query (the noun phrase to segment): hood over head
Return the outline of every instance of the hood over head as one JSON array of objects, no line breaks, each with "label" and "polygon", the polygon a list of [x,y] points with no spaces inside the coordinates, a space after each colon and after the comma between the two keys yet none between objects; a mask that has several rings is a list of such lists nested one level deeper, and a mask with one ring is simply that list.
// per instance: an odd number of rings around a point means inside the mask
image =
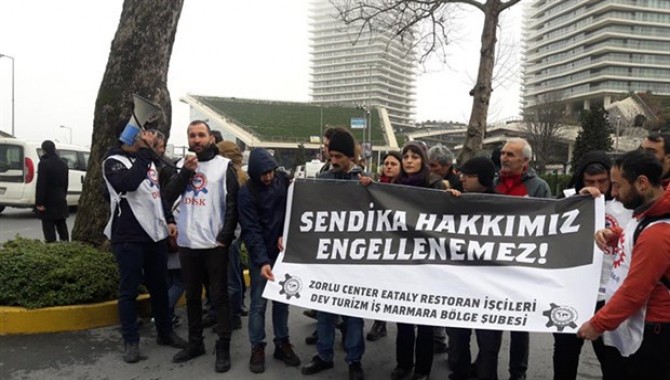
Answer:
[{"label": "hood over head", "polygon": [[597,150],[586,153],[580,160],[578,165],[568,185],[568,188],[574,187],[578,193],[584,186],[584,172],[587,167],[592,164],[597,163],[603,165],[609,174],[612,164],[611,160],[604,151]]},{"label": "hood over head", "polygon": [[264,148],[256,148],[251,151],[249,158],[248,167],[248,173],[250,178],[257,183],[260,183],[260,178],[262,174],[275,169],[279,166],[270,153]]}]

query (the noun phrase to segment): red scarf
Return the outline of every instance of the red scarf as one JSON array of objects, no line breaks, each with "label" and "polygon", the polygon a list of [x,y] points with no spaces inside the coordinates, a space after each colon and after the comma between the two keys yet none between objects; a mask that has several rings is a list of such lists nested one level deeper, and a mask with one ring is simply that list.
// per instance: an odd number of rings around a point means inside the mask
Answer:
[{"label": "red scarf", "polygon": [[523,175],[503,175],[501,172],[501,175],[496,186],[496,192],[500,194],[516,196],[527,196],[528,192],[526,187],[523,181]]}]

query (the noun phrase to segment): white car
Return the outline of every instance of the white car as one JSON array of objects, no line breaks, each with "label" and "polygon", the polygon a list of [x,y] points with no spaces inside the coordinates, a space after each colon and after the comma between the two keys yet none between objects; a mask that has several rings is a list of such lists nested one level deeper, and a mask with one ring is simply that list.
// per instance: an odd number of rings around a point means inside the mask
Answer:
[{"label": "white car", "polygon": [[[36,181],[39,174],[37,170],[39,161],[43,153],[40,142],[29,141],[13,138],[0,138],[0,213],[8,206],[22,208],[32,208],[35,204]],[[67,164],[69,169],[67,200],[68,206],[77,206],[81,194],[90,152],[88,148],[71,145],[56,143],[56,148],[59,155]]]}]

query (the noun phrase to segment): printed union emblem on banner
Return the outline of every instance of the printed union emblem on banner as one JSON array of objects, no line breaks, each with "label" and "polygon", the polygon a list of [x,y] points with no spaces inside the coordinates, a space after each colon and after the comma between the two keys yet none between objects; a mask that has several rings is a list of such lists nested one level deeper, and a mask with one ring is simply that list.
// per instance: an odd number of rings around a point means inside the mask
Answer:
[{"label": "printed union emblem on banner", "polygon": [[597,296],[603,255],[593,243],[593,233],[604,226],[604,205],[603,200],[577,196],[560,200],[511,197],[488,194],[464,194],[456,198],[443,191],[385,184],[360,185],[356,181],[297,180],[291,187],[284,234],[285,251],[281,253],[273,269],[277,281],[267,283],[263,297],[302,307],[351,316],[414,324],[504,330],[575,333],[578,326],[592,316]]},{"label": "printed union emblem on banner", "polygon": [[294,277],[287,273],[286,272],[284,281],[280,281],[279,283],[282,288],[279,293],[286,296],[286,299],[289,300],[293,297],[300,298],[300,292],[302,289],[302,282],[298,277]]},{"label": "printed union emblem on banner", "polygon": [[351,130],[352,129],[365,129],[366,127],[366,118],[362,117],[352,117],[350,123]]}]

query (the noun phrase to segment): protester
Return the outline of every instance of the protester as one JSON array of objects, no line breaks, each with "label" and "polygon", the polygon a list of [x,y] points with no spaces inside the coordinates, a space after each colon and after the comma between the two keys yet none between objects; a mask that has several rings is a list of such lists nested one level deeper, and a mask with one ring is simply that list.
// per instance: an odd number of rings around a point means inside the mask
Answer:
[{"label": "protester", "polygon": [[[219,155],[210,127],[203,120],[194,120],[187,128],[189,148],[197,157],[195,168],[186,167],[185,161],[178,178],[169,184],[179,183],[182,194],[178,208],[178,243],[184,283],[186,291],[188,330],[188,346],[173,357],[174,362],[184,362],[204,354],[202,315],[202,290],[205,272],[209,279],[209,288],[213,305],[217,307],[217,335],[215,368],[216,372],[226,372],[231,368],[230,354],[231,320],[227,288],[228,280],[228,256],[237,223],[237,196],[238,186],[237,177],[231,161]],[[182,186],[185,179],[189,185]]]},{"label": "protester", "polygon": [[453,165],[454,157],[453,153],[445,146],[441,145],[437,145],[430,148],[427,153],[429,167],[432,172],[440,176],[445,180],[445,184],[447,188],[455,189],[459,191],[464,191],[458,176],[454,171]]},{"label": "protester", "polygon": [[[353,136],[347,130],[339,130],[330,136],[328,145],[330,160],[330,170],[319,174],[318,179],[359,180],[363,172],[358,166],[353,163],[355,152],[355,144]],[[314,374],[333,367],[335,330],[338,316],[327,312],[317,312],[317,323],[318,339],[316,345],[318,353],[312,358],[311,362],[304,366],[301,371],[304,375]],[[346,354],[345,360],[349,365],[349,380],[361,380],[365,377],[360,363],[365,350],[365,344],[363,336],[363,319],[356,317],[343,316],[346,336],[344,340],[344,347]]]},{"label": "protester", "polygon": [[[545,198],[552,197],[548,184],[542,179],[538,177],[533,169],[529,167],[530,160],[532,156],[532,148],[526,140],[519,138],[512,138],[507,140],[500,153],[501,168],[496,185],[496,192],[505,195]],[[521,380],[526,379],[526,373],[528,366],[529,344],[529,332],[510,332],[511,337],[510,346],[510,359],[509,364],[510,380]]]},{"label": "protester", "polygon": [[[382,172],[379,179],[379,182],[384,183],[391,183],[400,174],[402,162],[402,157],[400,152],[394,151],[388,151],[382,158],[383,165]],[[387,336],[386,322],[375,320],[369,331],[366,335],[366,339],[369,341],[375,341]],[[370,183],[368,182],[363,184],[366,185]],[[365,179],[370,177],[361,177]]]},{"label": "protester", "polygon": [[59,156],[56,150],[55,144],[49,140],[44,140],[41,145],[43,154],[40,158],[37,170],[38,175],[37,177],[35,199],[35,207],[38,217],[41,221],[44,238],[47,243],[51,243],[56,241],[56,231],[60,241],[69,241],[69,235],[66,220],[68,216],[68,207],[66,198],[68,186],[68,166]]},{"label": "protester", "polygon": [[663,187],[667,189],[670,185],[670,134],[666,133],[652,133],[644,139],[641,145],[642,149],[652,152],[661,163],[663,168],[662,177],[662,181]]},{"label": "protester", "polygon": [[[451,371],[449,380],[467,380],[474,374],[478,380],[497,380],[498,355],[502,338],[502,330],[492,330],[476,329],[475,331],[479,352],[474,366],[471,366],[470,340],[472,330],[464,328],[448,328],[449,340],[449,360]],[[495,193],[494,182],[496,171],[495,163],[490,159],[485,157],[476,157],[469,160],[459,167],[460,179],[465,193],[482,193],[491,194]],[[453,189],[448,189],[453,195],[460,196],[460,192]]]},{"label": "protester", "polygon": [[[178,250],[176,243],[176,234],[168,237],[167,254],[167,262],[168,274],[167,281],[170,318],[173,327],[178,327],[181,323],[181,319],[175,314],[175,308],[179,300],[184,295],[184,288],[181,273],[181,264],[179,259]],[[169,199],[165,191],[167,185],[177,174],[176,169],[165,155],[167,140],[162,132],[155,130],[156,137],[153,148],[157,155],[162,159],[156,162],[159,175],[159,182],[161,191],[161,195],[165,200]]]},{"label": "protester", "polygon": [[[332,136],[335,132],[348,133],[350,132],[344,128],[340,127],[328,127],[324,132],[322,142],[323,140],[322,149],[323,157],[326,162],[322,167],[319,172],[319,174],[330,171],[331,167],[330,157],[329,152],[329,143]],[[357,158],[356,154],[355,156],[356,160]],[[313,317],[316,315],[311,316],[309,317]]]},{"label": "protester", "polygon": [[[568,185],[571,191],[563,191],[568,195],[572,192],[578,194],[590,189],[597,189],[597,193],[605,195],[605,225],[610,228],[625,226],[631,217],[631,212],[625,209],[621,203],[611,198],[610,191],[611,184],[610,176],[611,161],[604,151],[593,151],[584,155],[580,160],[575,172]],[[554,380],[576,380],[580,354],[583,344],[583,340],[572,334],[554,333],[554,349],[553,358]],[[593,348],[600,363],[602,373],[605,380],[616,379],[620,371],[621,356],[615,348],[604,345],[602,338],[593,341]],[[605,286],[609,279],[614,261],[614,250],[604,251],[601,276],[596,311],[604,305],[605,295]],[[591,252],[591,247],[587,248],[586,252]]]},{"label": "protester", "polygon": [[[319,174],[327,172],[331,170],[331,165],[329,151],[329,145],[330,139],[335,132],[338,131],[343,132],[341,131],[347,132],[346,130],[340,127],[329,127],[323,132],[322,145],[322,152],[323,160],[326,161],[319,171],[318,175]],[[316,329],[311,335],[305,338],[305,343],[309,345],[316,344],[318,337],[318,333]],[[303,315],[316,320],[317,311],[312,309],[308,309],[303,311]]]},{"label": "protester", "polygon": [[[133,145],[124,144],[110,151],[103,163],[103,175],[110,197],[110,218],[105,229],[105,235],[111,240],[111,246],[119,267],[120,276],[118,305],[125,350],[123,360],[128,363],[135,363],[143,359],[139,347],[139,334],[137,322],[136,300],[141,279],[143,278],[149,291],[152,311],[158,333],[157,343],[183,349],[187,343],[173,331],[168,309],[166,238],[177,233],[169,204],[162,199],[159,191],[155,164],[152,159],[155,155],[151,149],[156,135],[151,132],[143,131]],[[119,137],[123,131],[119,130]]]},{"label": "protester", "polygon": [[[444,179],[445,185],[448,189],[454,189],[459,191],[463,191],[462,185],[458,176],[454,171],[453,165],[454,159],[454,154],[445,146],[441,145],[437,145],[430,148],[427,153],[428,161],[428,165],[431,171]],[[444,327],[434,327],[433,344],[434,353],[443,353],[448,352],[447,337],[446,331]]]},{"label": "protester", "polygon": [[[398,380],[407,377],[414,367],[413,380],[427,379],[431,373],[433,358],[433,326],[428,326],[397,323],[396,360],[397,364],[391,375],[391,380]],[[437,189],[447,189],[442,179],[444,178],[430,171],[426,154],[427,148],[423,142],[417,141],[411,141],[402,148],[402,168],[400,174],[394,179],[394,183],[404,185]]]},{"label": "protester", "polygon": [[223,141],[224,141],[221,131],[217,130],[212,130],[211,133],[214,138],[214,144],[217,144]]},{"label": "protester", "polygon": [[501,146],[497,146],[492,150],[491,155],[491,159],[496,167],[496,175],[498,174],[501,168],[501,164],[500,160],[501,156],[500,153],[502,148]]},{"label": "protester", "polygon": [[608,282],[606,292],[607,300],[604,306],[587,322],[579,328],[578,336],[591,340],[597,339],[604,333],[605,344],[615,345],[626,359],[622,360],[623,370],[617,378],[624,379],[643,379],[658,380],[670,378],[670,264],[670,192],[665,192],[661,182],[663,167],[652,153],[637,150],[627,153],[616,161],[611,171],[612,195],[628,209],[633,210],[633,217],[623,230],[607,228],[596,232],[595,241],[602,250],[611,245],[622,250],[615,259],[617,263]]},{"label": "protester", "polygon": [[[244,308],[244,288],[243,271],[240,259],[242,240],[240,236],[241,232],[240,225],[235,233],[238,237],[233,242],[230,248],[228,278],[228,289],[231,312],[231,329],[236,330],[242,328],[241,317],[247,313]],[[231,160],[236,171],[239,185],[241,188],[247,182],[249,178],[247,173],[242,169],[243,155],[238,145],[231,141],[222,141],[216,144],[220,155]],[[216,313],[212,313],[214,317]],[[209,308],[211,310],[216,308]]]},{"label": "protester", "polygon": [[[327,161],[321,168],[319,171],[320,174],[330,171],[332,167],[331,164],[329,152],[329,142],[335,132],[345,133],[349,133],[349,131],[341,127],[329,127],[324,131],[323,138],[322,151],[324,156]],[[318,338],[318,329],[305,338],[305,343],[309,345],[317,344]],[[317,311],[312,309],[303,310],[303,315],[316,320]],[[337,327],[342,331],[342,339],[344,340],[346,335],[345,330],[344,323],[338,319]],[[351,164],[356,165],[358,154],[357,156],[356,149],[354,147],[354,159]]]},{"label": "protester", "polygon": [[[282,172],[276,170],[278,165],[268,151],[260,147],[251,151],[248,164],[250,179],[240,190],[238,208],[243,239],[248,250],[250,263],[249,268],[251,280],[251,297],[249,321],[249,337],[252,349],[249,368],[252,373],[261,373],[265,371],[265,313],[267,306],[267,299],[263,298],[262,293],[268,281],[275,281],[272,270],[279,254],[278,243],[283,231],[287,199],[288,177]],[[288,304],[272,301],[272,321],[275,347],[273,357],[290,366],[300,366],[300,360],[295,353],[289,339],[289,331],[288,324],[289,308]]]},{"label": "protester", "polygon": [[379,179],[379,182],[386,183],[390,183],[394,181],[401,171],[402,159],[401,153],[397,151],[389,151],[382,157],[382,161],[383,165],[382,172]]}]

